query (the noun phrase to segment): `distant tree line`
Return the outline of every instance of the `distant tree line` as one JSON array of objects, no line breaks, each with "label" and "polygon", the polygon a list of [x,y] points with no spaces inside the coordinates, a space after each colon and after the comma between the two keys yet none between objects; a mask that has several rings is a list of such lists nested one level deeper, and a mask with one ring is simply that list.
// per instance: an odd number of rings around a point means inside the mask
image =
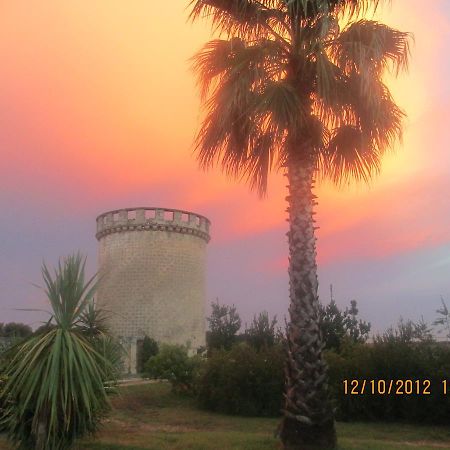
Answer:
[{"label": "distant tree line", "polygon": [[[215,349],[221,349],[230,350],[233,345],[242,342],[246,342],[257,349],[266,346],[271,346],[283,340],[283,329],[277,325],[277,317],[270,318],[268,312],[264,311],[254,317],[249,326],[245,325],[244,331],[240,333],[242,322],[235,305],[220,304],[217,300],[211,304],[211,314],[207,319],[209,329],[206,336],[208,353]],[[339,351],[344,342],[363,343],[367,341],[372,325],[358,317],[359,312],[356,300],[351,300],[350,306],[341,311],[332,297],[328,305],[319,304],[319,322],[325,347],[325,349]]]},{"label": "distant tree line", "polygon": [[32,328],[28,325],[21,323],[12,322],[8,323],[0,323],[0,337],[9,338],[15,338],[19,337],[24,338],[29,336],[33,333]]}]

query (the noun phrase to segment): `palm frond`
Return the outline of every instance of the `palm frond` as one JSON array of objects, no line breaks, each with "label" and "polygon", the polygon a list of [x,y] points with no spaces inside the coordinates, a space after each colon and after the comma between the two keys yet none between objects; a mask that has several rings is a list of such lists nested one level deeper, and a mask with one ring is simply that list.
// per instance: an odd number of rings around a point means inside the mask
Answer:
[{"label": "palm frond", "polygon": [[[226,174],[237,176],[241,164],[246,162],[253,143],[259,139],[255,120],[268,114],[268,107],[272,107],[272,113],[277,112],[283,116],[285,121],[290,120],[287,111],[280,108],[281,99],[276,106],[277,97],[275,80],[282,79],[287,63],[283,56],[283,50],[276,41],[265,39],[247,46],[239,37],[228,41],[213,41],[194,57],[194,66],[204,98],[213,91],[205,105],[206,109],[206,116],[196,140],[196,146],[201,166],[207,169],[220,160]],[[285,102],[292,102],[292,90],[288,95],[280,84],[279,94],[283,94]]]},{"label": "palm frond", "polygon": [[343,79],[343,74],[341,69],[332,62],[324,50],[322,50],[315,53],[315,74],[316,86],[315,93],[327,103],[330,104],[335,103],[341,95],[338,89],[343,87],[342,81]]},{"label": "palm frond", "polygon": [[222,166],[228,174],[233,174],[238,168],[239,164],[246,160],[249,136],[252,126],[252,121],[250,117],[250,107],[253,95],[251,88],[253,83],[252,77],[248,78],[244,76],[230,75],[223,80],[207,104],[207,114],[196,139],[196,147],[200,164],[205,169],[212,167],[222,156]]},{"label": "palm frond", "polygon": [[[232,39],[210,41],[193,59],[193,67],[198,79],[205,115],[195,143],[199,162],[205,170],[219,163],[227,175],[244,179],[263,196],[267,187],[267,175],[270,170],[284,166],[291,160],[310,158],[317,163],[319,174],[328,174],[335,180],[351,178],[367,181],[379,168],[380,157],[401,137],[403,113],[394,102],[387,87],[381,81],[384,68],[391,67],[396,71],[407,68],[410,36],[374,21],[360,19],[360,14],[377,9],[380,0],[202,0],[192,1],[191,19],[210,14],[213,22],[231,35]],[[277,22],[282,36],[270,32],[270,20]],[[338,20],[343,14],[351,23],[341,31]],[[338,178],[338,170],[345,171]],[[256,33],[262,27],[266,30]]]},{"label": "palm frond", "polygon": [[379,173],[381,165],[380,153],[376,149],[371,146],[371,142],[360,129],[351,125],[343,125],[333,131],[328,146],[321,152],[320,159],[320,175],[330,179],[337,185],[341,185],[352,180],[369,182],[373,176]]},{"label": "palm frond", "polygon": [[372,109],[366,108],[366,115],[361,122],[361,126],[363,131],[370,135],[378,152],[383,153],[393,148],[396,141],[402,142],[403,128],[403,120],[406,115],[397,105],[392,98],[389,89],[384,84],[380,83],[381,85],[382,94],[372,103]]},{"label": "palm frond", "polygon": [[90,301],[86,306],[83,311],[79,314],[77,324],[78,329],[86,335],[86,336],[91,337],[103,335],[108,335],[108,322],[109,316],[106,310],[100,308],[96,305],[94,301]]},{"label": "palm frond", "polygon": [[279,130],[278,134],[280,135],[288,130],[294,130],[305,123],[305,111],[303,111],[295,88],[290,83],[285,80],[279,81],[269,81],[258,94],[254,96],[252,107],[256,113],[260,115],[270,122],[270,127],[275,128]]},{"label": "palm frond", "polygon": [[274,154],[276,149],[273,144],[273,130],[267,130],[257,135],[252,144],[252,151],[244,165],[242,172],[242,176],[246,178],[250,186],[250,188],[255,190],[261,197],[267,194],[268,176],[272,169],[275,156]]},{"label": "palm frond", "polygon": [[285,20],[286,16],[280,8],[274,8],[270,7],[270,2],[259,1],[255,0],[191,0],[191,8],[190,19],[194,21],[202,17],[209,17],[214,28],[219,31],[224,33],[229,36],[234,36],[249,39],[256,39],[262,37],[278,36],[282,41],[284,39],[282,35],[286,28]]},{"label": "palm frond", "polygon": [[393,148],[395,141],[402,141],[402,125],[405,114],[395,103],[386,85],[376,76],[365,78],[354,72],[347,76],[343,73],[338,77],[334,78],[327,96],[315,95],[314,111],[323,123],[330,129],[336,128],[343,125],[350,125],[359,129],[372,140],[372,145],[381,153]]},{"label": "palm frond", "polygon": [[369,11],[376,12],[380,4],[384,2],[389,4],[392,0],[332,0],[334,12],[342,15],[350,19],[359,17],[363,16],[369,12]]},{"label": "palm frond", "polygon": [[92,297],[96,287],[95,276],[85,283],[84,278],[85,260],[83,261],[80,254],[70,256],[63,261],[59,261],[58,266],[53,277],[44,262],[42,269],[42,273],[46,289],[46,293],[52,308],[54,319],[58,325],[65,328],[69,328],[73,325],[76,318],[85,307]]},{"label": "palm frond", "polygon": [[280,166],[280,151],[284,146],[287,130],[294,130],[305,122],[305,113],[302,109],[295,89],[284,80],[276,81],[268,80],[264,85],[255,87],[254,80],[238,75],[222,81],[217,91],[208,103],[209,112],[197,137],[196,146],[201,167],[208,169],[218,162],[227,174],[234,177],[245,177],[249,182],[251,187],[255,187],[260,195],[264,195],[267,187],[267,177],[274,164]]},{"label": "palm frond", "polygon": [[[250,187],[256,190],[260,196],[264,196],[267,191],[268,176],[274,166],[280,167],[282,164],[282,153],[285,148],[288,130],[295,130],[305,125],[306,112],[302,110],[296,91],[293,86],[284,80],[270,82],[259,92],[255,95],[252,106],[255,124],[252,131],[247,161],[242,169],[242,173],[249,183]],[[293,131],[290,136],[294,136]]]},{"label": "palm frond", "polygon": [[226,76],[244,76],[253,83],[260,83],[268,79],[277,79],[283,75],[287,61],[286,54],[279,42],[269,39],[261,39],[248,45],[239,38],[233,38],[229,40],[214,40],[207,43],[192,59],[192,67],[196,75],[203,102],[208,95],[221,81]]},{"label": "palm frond", "polygon": [[315,20],[319,17],[330,15],[341,15],[350,18],[360,17],[371,10],[376,11],[381,0],[285,0],[284,2],[292,19],[294,19],[311,22]]},{"label": "palm frond", "polygon": [[193,70],[197,76],[197,84],[200,86],[201,100],[204,101],[210,91],[211,84],[216,80],[216,83],[220,81],[224,74],[230,70],[230,58],[232,58],[232,51],[233,49],[232,42],[228,40],[221,40],[217,39],[208,42],[204,47],[191,58]]},{"label": "palm frond", "polygon": [[409,45],[411,37],[410,33],[398,31],[385,25],[372,20],[360,20],[352,23],[341,32],[338,37],[331,42],[329,48],[333,58],[338,66],[340,67],[348,74],[355,71],[361,74],[373,71],[380,73],[387,68],[392,68],[397,75],[400,70],[407,70],[410,51]]}]

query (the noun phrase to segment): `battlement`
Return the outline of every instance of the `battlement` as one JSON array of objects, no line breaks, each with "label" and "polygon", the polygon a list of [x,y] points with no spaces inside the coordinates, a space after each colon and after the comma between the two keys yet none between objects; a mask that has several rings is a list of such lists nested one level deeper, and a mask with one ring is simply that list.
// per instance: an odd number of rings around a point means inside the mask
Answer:
[{"label": "battlement", "polygon": [[138,207],[136,208],[128,208],[110,211],[99,215],[96,220],[97,224],[97,229],[96,238],[99,240],[106,235],[113,233],[119,233],[125,231],[144,231],[149,230],[158,231],[166,231],[194,235],[209,242],[210,238],[209,232],[210,222],[207,218],[198,214],[186,211],[174,209],[151,207]]}]

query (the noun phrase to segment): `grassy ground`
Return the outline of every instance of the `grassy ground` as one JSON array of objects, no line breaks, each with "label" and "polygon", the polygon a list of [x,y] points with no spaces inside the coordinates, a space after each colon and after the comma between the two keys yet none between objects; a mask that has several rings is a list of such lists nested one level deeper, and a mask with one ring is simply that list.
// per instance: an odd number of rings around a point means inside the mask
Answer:
[{"label": "grassy ground", "polygon": [[[151,384],[124,387],[113,400],[114,410],[95,439],[88,439],[79,444],[78,450],[272,450],[281,449],[278,439],[273,436],[279,420],[275,419],[232,417],[198,410],[188,398],[181,398],[171,394],[168,384]],[[424,427],[393,424],[350,424],[338,423],[337,427],[340,450],[403,450],[408,449],[423,450],[450,449],[450,429],[439,427]],[[0,450],[11,450],[5,440],[0,437]]]}]

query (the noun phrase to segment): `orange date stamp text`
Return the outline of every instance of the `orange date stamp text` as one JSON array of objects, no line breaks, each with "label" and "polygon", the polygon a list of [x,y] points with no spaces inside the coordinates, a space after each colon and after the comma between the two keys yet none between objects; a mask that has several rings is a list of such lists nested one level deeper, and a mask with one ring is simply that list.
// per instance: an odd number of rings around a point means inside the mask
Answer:
[{"label": "orange date stamp text", "polygon": [[[431,381],[427,379],[390,379],[386,380],[382,379],[343,379],[343,385],[344,395],[362,395],[366,394],[371,395],[431,395]],[[450,381],[446,380],[442,380],[440,390],[445,396],[449,390],[450,392]]]}]

